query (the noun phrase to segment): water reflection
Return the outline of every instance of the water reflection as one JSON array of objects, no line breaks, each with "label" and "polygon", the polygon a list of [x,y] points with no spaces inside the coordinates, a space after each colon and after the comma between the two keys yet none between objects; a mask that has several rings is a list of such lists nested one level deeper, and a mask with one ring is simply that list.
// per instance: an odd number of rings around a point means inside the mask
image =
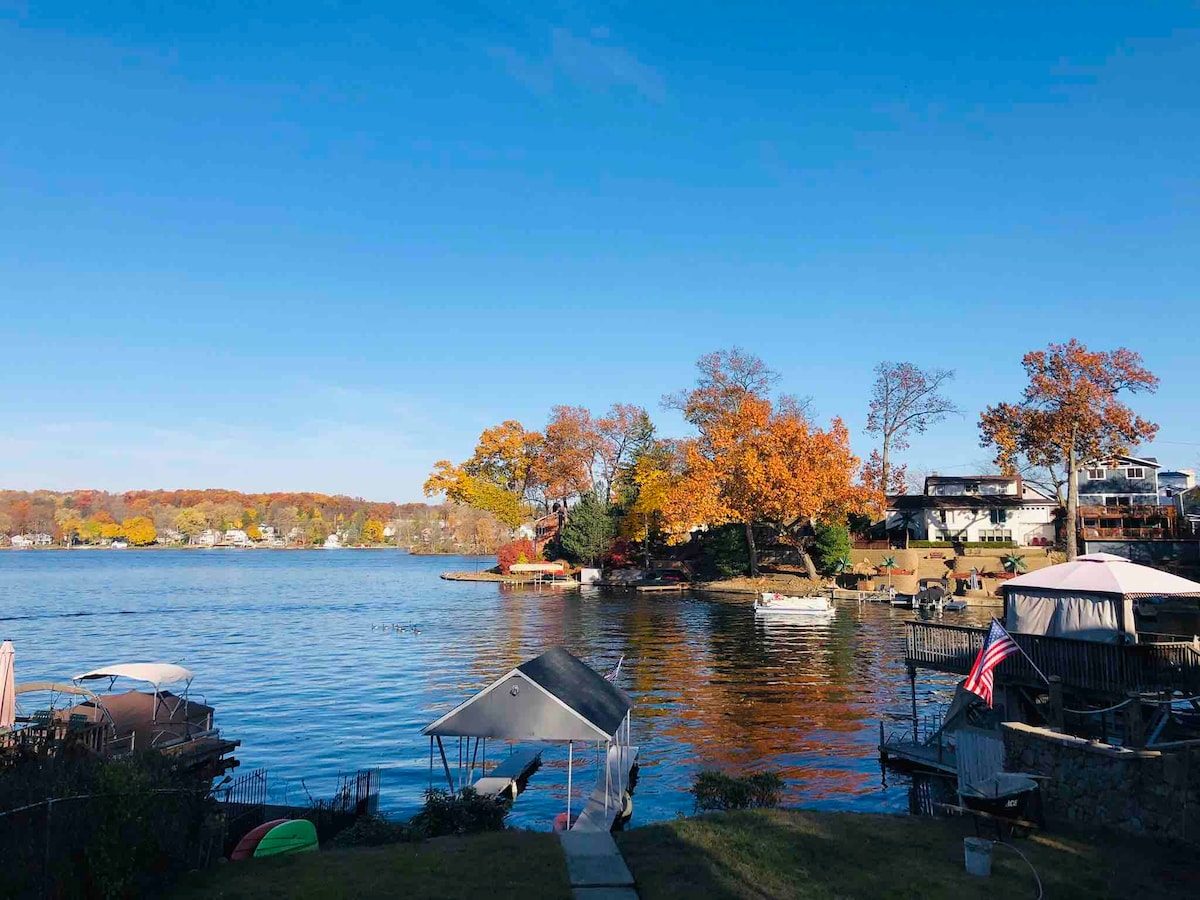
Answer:
[{"label": "water reflection", "polygon": [[[263,765],[271,770],[276,799],[296,802],[331,791],[339,773],[370,765],[384,766],[382,805],[396,813],[413,809],[431,778],[440,783],[419,728],[513,666],[558,643],[605,671],[624,655],[621,684],[635,699],[634,735],[642,760],[635,825],[691,811],[688,787],[700,766],[777,769],[789,780],[790,800],[834,808],[904,811],[909,807],[908,778],[882,780],[876,752],[879,719],[910,712],[901,623],[913,613],[877,604],[843,604],[829,621],[810,623],[754,616],[747,604],[690,596],[520,590],[439,580],[441,570],[474,568],[474,561],[412,557],[392,552],[165,552],[93,553],[0,553],[0,632],[17,643],[19,681],[61,676],[117,660],[183,661],[197,672],[196,689],[207,695],[227,733],[242,740],[243,770]],[[566,748],[547,748],[544,764],[513,811],[516,825],[546,828],[564,800]],[[922,678],[920,701],[950,702],[952,683]],[[986,611],[946,615],[946,621],[976,624],[986,621]],[[417,624],[422,634],[377,628],[383,622]]]}]

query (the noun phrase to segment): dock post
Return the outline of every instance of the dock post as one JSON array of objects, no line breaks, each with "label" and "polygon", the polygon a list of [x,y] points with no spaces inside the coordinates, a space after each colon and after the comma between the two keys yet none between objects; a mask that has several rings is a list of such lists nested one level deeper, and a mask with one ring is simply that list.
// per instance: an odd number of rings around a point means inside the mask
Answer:
[{"label": "dock post", "polygon": [[570,819],[571,809],[572,774],[573,768],[573,742],[568,741],[568,775],[567,794],[566,817],[566,823],[564,831],[568,831],[572,828]]},{"label": "dock post", "polygon": [[1053,675],[1048,677],[1049,687],[1050,711],[1051,726],[1060,731],[1064,730],[1065,726],[1063,703],[1063,686],[1061,676]]},{"label": "dock post", "polygon": [[914,744],[919,744],[916,692],[915,688],[916,672],[915,667],[909,666],[909,672],[911,696],[911,705],[913,724],[913,740]]},{"label": "dock post", "polygon": [[1145,741],[1145,730],[1143,726],[1143,719],[1140,695],[1135,692],[1130,692],[1127,696],[1127,703],[1125,715],[1126,734],[1125,739],[1128,746],[1135,748],[1143,748]]}]

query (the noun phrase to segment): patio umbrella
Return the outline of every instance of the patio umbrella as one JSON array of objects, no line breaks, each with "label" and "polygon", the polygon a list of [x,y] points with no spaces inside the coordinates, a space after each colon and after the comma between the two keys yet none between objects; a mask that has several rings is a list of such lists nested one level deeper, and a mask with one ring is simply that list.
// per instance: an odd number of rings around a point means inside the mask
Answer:
[{"label": "patio umbrella", "polygon": [[11,641],[6,640],[0,646],[0,730],[9,730],[15,725],[15,690],[14,665],[15,652]]}]

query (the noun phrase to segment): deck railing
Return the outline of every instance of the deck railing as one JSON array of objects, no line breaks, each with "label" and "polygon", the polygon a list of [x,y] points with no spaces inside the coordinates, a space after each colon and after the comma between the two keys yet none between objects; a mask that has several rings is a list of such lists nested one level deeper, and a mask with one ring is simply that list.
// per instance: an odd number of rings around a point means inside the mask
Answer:
[{"label": "deck railing", "polygon": [[[1013,637],[1041,672],[1048,676],[1061,676],[1064,686],[1099,693],[1121,695],[1130,691],[1180,690],[1195,693],[1200,692],[1200,648],[1192,641],[1162,641],[1125,645],[1016,633]],[[969,674],[987,629],[909,621],[906,625],[907,648],[906,661],[916,667],[964,675]],[[1024,654],[1014,654],[1001,662],[996,671],[998,676],[1014,682],[1039,686],[1046,684]]]}]

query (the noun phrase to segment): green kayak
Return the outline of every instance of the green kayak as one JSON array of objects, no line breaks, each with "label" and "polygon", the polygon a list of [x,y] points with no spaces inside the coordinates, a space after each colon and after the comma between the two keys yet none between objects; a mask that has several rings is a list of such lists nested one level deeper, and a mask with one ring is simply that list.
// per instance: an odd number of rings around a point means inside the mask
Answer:
[{"label": "green kayak", "polygon": [[253,854],[255,858],[267,857],[299,852],[316,851],[319,846],[315,827],[311,821],[301,819],[286,821],[272,828],[260,841]]}]

